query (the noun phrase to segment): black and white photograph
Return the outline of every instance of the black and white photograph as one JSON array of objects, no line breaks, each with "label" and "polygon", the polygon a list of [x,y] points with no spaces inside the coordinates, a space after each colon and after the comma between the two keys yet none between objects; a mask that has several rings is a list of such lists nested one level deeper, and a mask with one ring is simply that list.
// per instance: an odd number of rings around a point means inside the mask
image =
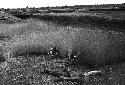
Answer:
[{"label": "black and white photograph", "polygon": [[0,3],[0,85],[125,85],[125,0],[1,0]]}]

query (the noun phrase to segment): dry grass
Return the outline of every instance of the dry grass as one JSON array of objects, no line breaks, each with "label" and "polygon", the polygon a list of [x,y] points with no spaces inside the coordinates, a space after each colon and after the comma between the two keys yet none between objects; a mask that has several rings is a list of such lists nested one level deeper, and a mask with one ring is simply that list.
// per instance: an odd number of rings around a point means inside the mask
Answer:
[{"label": "dry grass", "polygon": [[[61,17],[54,16],[54,21],[50,18],[51,19],[47,21],[48,17],[43,20],[44,21],[40,20],[35,19],[35,20],[31,19],[24,22],[13,24],[5,24],[0,26],[0,36],[5,38],[9,36],[9,40],[5,41],[3,41],[5,45],[5,50],[8,51],[8,50],[17,55],[13,57],[19,57],[18,55],[23,54],[21,55],[37,52],[41,53],[41,49],[43,53],[43,51],[48,51],[49,53],[49,48],[52,47],[57,47],[58,50],[62,50],[63,55],[64,53],[65,55],[67,51],[74,51],[71,53],[76,53],[76,58],[75,63],[71,65],[70,63],[68,67],[66,67],[71,69],[70,72],[71,77],[66,77],[63,75],[62,68],[61,66],[61,69],[53,65],[48,66],[48,62],[52,64],[56,63],[55,59],[48,55],[43,56],[51,59],[45,61],[41,61],[42,64],[39,64],[38,68],[43,66],[42,71],[44,70],[46,71],[42,73],[37,70],[38,69],[32,70],[33,69],[34,69],[31,64],[33,64],[33,61],[30,61],[30,62],[30,66],[28,61],[27,63],[25,69],[29,68],[28,72],[30,72],[34,71],[33,74],[37,72],[39,72],[41,76],[37,75],[42,82],[43,83],[48,83],[43,81],[46,80],[50,78],[51,82],[57,81],[54,83],[59,83],[65,80],[66,81],[62,83],[74,82],[73,84],[75,85],[75,82],[82,84],[92,85],[93,84],[102,84],[106,85],[117,84],[124,84],[124,63],[120,65],[116,66],[114,65],[106,67],[94,69],[94,70],[101,69],[101,73],[93,74],[92,74],[88,76],[87,77],[83,76],[84,72],[88,72],[84,69],[83,71],[84,66],[94,65],[98,64],[99,65],[104,64],[102,65],[110,64],[110,62],[115,62],[113,63],[124,61],[124,44],[125,46],[124,41],[125,42],[123,30],[119,32],[115,32],[118,30],[110,31],[106,28],[111,28],[113,25],[114,27],[113,29],[123,24],[123,22],[119,21],[108,21],[112,24],[109,25],[105,24],[103,24],[108,22],[107,20],[104,22],[100,22],[100,25],[99,23],[100,20],[104,21],[103,20],[99,18],[100,19],[94,19],[97,17],[91,18],[93,17],[87,16],[82,18],[80,17],[75,20],[74,16],[69,18],[65,17]],[[62,72],[63,77],[59,78],[55,76],[53,76],[58,74],[58,72]],[[16,67],[15,63],[13,63],[11,68],[13,70],[18,67],[20,67],[20,65]],[[16,75],[15,73],[11,71],[7,71],[11,78],[11,74]],[[81,19],[81,25],[79,23],[77,26],[76,22]],[[53,68],[56,69],[57,73],[54,73]],[[81,52],[78,58],[77,52]],[[30,56],[28,58],[29,61],[29,58],[33,58],[34,57]],[[21,69],[16,73],[20,73]],[[67,21],[67,19],[71,19],[72,20]],[[124,25],[120,27],[123,29]],[[34,80],[35,80],[35,75],[33,76]],[[116,26],[115,23],[119,23]],[[23,56],[24,59],[27,56]],[[74,74],[75,78],[72,78]],[[84,23],[87,25],[82,25]],[[28,78],[30,79],[30,74]],[[73,49],[74,50],[69,50],[69,49]],[[59,56],[55,56],[56,58]],[[75,67],[77,71],[74,69]],[[56,21],[57,19],[57,22],[53,22]],[[64,23],[66,21],[68,22]],[[61,19],[62,21],[59,20]],[[62,62],[65,63],[67,62]],[[24,73],[26,72],[21,72]]]}]

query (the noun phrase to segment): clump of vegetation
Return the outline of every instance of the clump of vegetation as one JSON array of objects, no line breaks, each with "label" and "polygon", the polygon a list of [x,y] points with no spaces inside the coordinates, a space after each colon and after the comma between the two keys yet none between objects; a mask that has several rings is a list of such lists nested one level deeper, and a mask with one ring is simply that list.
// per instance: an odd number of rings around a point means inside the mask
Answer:
[{"label": "clump of vegetation", "polygon": [[5,12],[1,11],[0,12],[0,24],[7,23],[15,23],[20,21],[21,19],[14,16]]}]

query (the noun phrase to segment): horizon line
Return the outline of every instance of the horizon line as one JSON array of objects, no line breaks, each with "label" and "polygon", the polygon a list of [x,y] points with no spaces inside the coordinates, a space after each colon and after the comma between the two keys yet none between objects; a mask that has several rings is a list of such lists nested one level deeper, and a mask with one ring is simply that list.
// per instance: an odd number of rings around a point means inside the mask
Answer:
[{"label": "horizon line", "polygon": [[[70,6],[80,6],[89,5],[87,6],[92,5],[94,5],[92,6],[97,5],[111,5],[109,4],[113,5],[117,5],[120,4],[118,5],[122,4],[120,5],[124,4],[125,4],[125,3],[120,3],[116,4],[110,3],[106,3],[108,4],[85,4],[81,5],[83,4],[77,5],[64,5],[58,6],[60,5],[54,6],[43,6],[44,7],[57,7]],[[38,8],[42,8],[42,6],[40,7],[30,6],[26,5],[28,6],[22,7],[11,7],[13,8],[9,7],[10,8],[6,7],[8,8],[4,7],[0,7],[1,10],[2,8],[5,9],[11,9],[24,8],[28,7],[29,8],[35,8],[33,7]]]}]

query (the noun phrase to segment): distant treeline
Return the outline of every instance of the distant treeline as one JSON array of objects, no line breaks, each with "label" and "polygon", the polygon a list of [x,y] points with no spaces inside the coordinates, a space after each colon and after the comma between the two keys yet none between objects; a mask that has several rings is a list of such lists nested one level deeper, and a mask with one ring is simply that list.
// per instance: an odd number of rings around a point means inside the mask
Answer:
[{"label": "distant treeline", "polygon": [[59,13],[71,13],[76,11],[72,9],[50,9],[52,10],[48,10],[48,12]]},{"label": "distant treeline", "polygon": [[118,8],[94,8],[96,9],[92,8],[94,9],[89,9],[89,11],[125,11],[125,7],[120,7]]}]

